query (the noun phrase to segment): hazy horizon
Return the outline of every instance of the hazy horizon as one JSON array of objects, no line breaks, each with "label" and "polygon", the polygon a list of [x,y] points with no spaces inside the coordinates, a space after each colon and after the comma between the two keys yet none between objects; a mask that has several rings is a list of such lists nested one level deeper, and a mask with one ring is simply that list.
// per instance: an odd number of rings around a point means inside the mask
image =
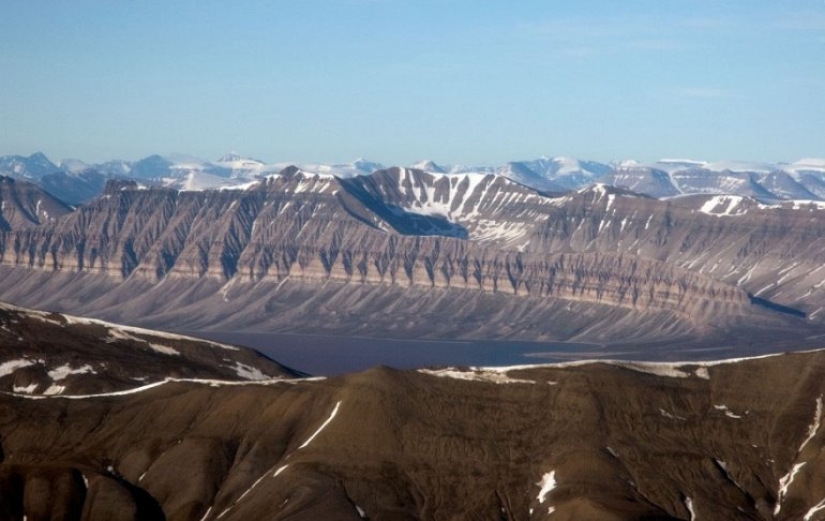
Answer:
[{"label": "hazy horizon", "polygon": [[408,162],[391,162],[376,161],[371,158],[363,156],[324,163],[316,161],[293,161],[288,159],[251,156],[231,149],[214,157],[205,157],[179,152],[154,152],[146,156],[138,157],[111,157],[103,160],[89,161],[82,157],[54,157],[42,150],[34,150],[26,153],[3,153],[0,157],[18,156],[27,157],[37,154],[43,154],[52,162],[59,166],[63,161],[80,161],[88,165],[103,164],[110,161],[119,161],[136,162],[153,156],[157,156],[180,163],[191,161],[217,162],[226,155],[236,154],[245,159],[260,161],[266,165],[315,164],[346,165],[361,161],[378,164],[386,167],[399,166],[409,166],[429,160],[439,166],[472,166],[497,167],[510,162],[533,161],[543,159],[568,159],[582,161],[591,161],[608,165],[635,161],[642,165],[660,163],[696,162],[703,164],[726,164],[724,163],[747,165],[776,165],[815,162],[816,166],[825,167],[825,154],[821,157],[807,156],[789,160],[767,161],[754,161],[747,158],[715,158],[685,157],[663,157],[645,161],[630,157],[614,158],[603,160],[586,157],[578,157],[562,154],[552,156],[545,154],[533,157],[511,158],[499,163],[464,163],[424,158]]}]

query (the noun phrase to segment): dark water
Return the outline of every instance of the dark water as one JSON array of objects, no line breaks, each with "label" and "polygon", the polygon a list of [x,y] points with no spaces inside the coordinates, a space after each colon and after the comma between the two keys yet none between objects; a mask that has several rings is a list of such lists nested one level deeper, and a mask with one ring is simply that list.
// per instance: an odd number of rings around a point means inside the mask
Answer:
[{"label": "dark water", "polygon": [[271,333],[215,332],[188,332],[187,334],[216,341],[252,347],[284,365],[315,375],[332,375],[362,371],[375,366],[382,365],[403,369],[410,369],[433,366],[496,366],[546,363],[582,358],[620,357],[623,353],[604,350],[599,346],[584,344],[495,341],[436,341],[341,337]]}]

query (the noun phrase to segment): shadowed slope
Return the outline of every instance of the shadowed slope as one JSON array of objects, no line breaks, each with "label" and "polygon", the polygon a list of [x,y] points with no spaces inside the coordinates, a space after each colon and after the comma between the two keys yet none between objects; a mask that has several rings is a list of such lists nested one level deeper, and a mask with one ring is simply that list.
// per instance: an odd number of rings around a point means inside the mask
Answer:
[{"label": "shadowed slope", "polygon": [[359,519],[362,514],[372,519],[686,519],[696,518],[747,519],[818,519],[824,494],[821,421],[825,376],[825,353],[812,352],[719,364],[578,363],[565,366],[463,371],[454,370],[407,372],[379,369],[336,379],[248,386],[174,382],[126,396],[73,399],[59,397],[36,400],[7,395],[0,398],[0,481],[6,512],[19,517],[49,497],[52,507],[96,512],[114,508],[162,508],[167,519]]}]

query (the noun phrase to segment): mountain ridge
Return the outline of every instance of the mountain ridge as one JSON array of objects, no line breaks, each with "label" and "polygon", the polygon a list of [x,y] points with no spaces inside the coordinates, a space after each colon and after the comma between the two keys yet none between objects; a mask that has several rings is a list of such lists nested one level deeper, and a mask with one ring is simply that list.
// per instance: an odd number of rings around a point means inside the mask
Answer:
[{"label": "mountain ridge", "polygon": [[60,313],[36,311],[0,302],[0,392],[23,395],[34,398],[75,395],[128,393],[135,389],[180,379],[237,381],[244,382],[298,377],[302,374],[281,365],[252,350],[175,334],[132,327]]},{"label": "mountain ridge", "polygon": [[120,519],[163,518],[187,520],[280,519],[432,519],[451,518],[572,519],[593,518],[622,520],[712,518],[717,519],[819,519],[825,490],[818,478],[823,469],[822,401],[825,391],[825,355],[822,350],[757,358],[699,363],[580,362],[563,364],[493,368],[432,368],[409,372],[380,368],[335,378],[251,383],[243,386],[217,381],[168,381],[121,394],[31,397],[25,393],[0,393],[0,488],[4,495],[3,511],[10,517],[62,515],[66,519],[116,517]]},{"label": "mountain ridge", "polygon": [[[598,182],[628,187],[655,197],[669,197],[681,194],[702,193],[741,195],[758,195],[764,202],[794,199],[822,200],[825,196],[825,159],[806,158],[792,163],[755,163],[728,161],[709,162],[679,159],[666,159],[651,163],[639,163],[632,161],[603,163],[560,156],[508,162],[500,165],[439,165],[432,161],[424,161],[414,164],[412,168],[435,173],[495,173],[542,191],[563,191],[579,189],[586,185]],[[290,162],[267,163],[232,152],[212,162],[181,155],[154,155],[135,161],[114,160],[98,164],[87,164],[79,160],[63,160],[58,167],[40,152],[29,156],[0,156],[0,175],[35,181],[72,204],[87,202],[99,193],[106,179],[113,177],[128,177],[138,181],[183,190],[197,190],[233,187],[274,174],[288,167]],[[332,175],[345,178],[366,175],[390,167],[360,158],[352,162],[339,164],[297,163],[298,167],[309,173]]]},{"label": "mountain ridge", "polygon": [[603,184],[564,194],[546,194],[492,174],[433,174],[399,167],[349,179],[307,173],[293,167],[241,190],[186,192],[115,183],[107,194],[51,223],[0,233],[0,268],[7,281],[0,297],[25,305],[92,314],[111,320],[134,320],[154,326],[248,328],[294,331],[296,327],[333,333],[459,338],[476,335],[498,338],[595,341],[674,339],[753,327],[762,333],[772,326],[798,339],[820,328],[825,296],[816,274],[821,262],[823,218],[814,206],[769,207],[753,200],[690,195],[666,202]]}]

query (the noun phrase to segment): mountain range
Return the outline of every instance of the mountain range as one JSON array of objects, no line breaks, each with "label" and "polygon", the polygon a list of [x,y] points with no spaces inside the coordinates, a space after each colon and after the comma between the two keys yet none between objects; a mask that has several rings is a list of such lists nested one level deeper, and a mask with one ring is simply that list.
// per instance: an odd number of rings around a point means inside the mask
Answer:
[{"label": "mountain range", "polygon": [[[662,160],[648,165],[632,161],[613,162],[608,164],[564,157],[514,161],[499,165],[440,165],[426,159],[408,167],[436,174],[480,173],[500,175],[532,188],[547,192],[560,192],[579,189],[595,182],[625,188],[659,198],[701,193],[752,196],[766,203],[784,200],[825,200],[825,159],[805,159],[792,163],[709,162],[685,160]],[[82,204],[101,194],[107,178],[131,179],[141,183],[189,191],[243,186],[247,183],[277,173],[292,164],[288,163],[267,163],[231,152],[213,162],[182,155],[153,155],[137,161],[114,160],[98,164],[88,164],[76,159],[64,160],[58,164],[52,162],[40,152],[27,157],[16,155],[0,156],[0,175],[34,182],[70,204]],[[302,163],[297,165],[303,172],[332,175],[344,178],[370,174],[388,167],[358,158],[351,163],[341,164]]]},{"label": "mountain range", "polygon": [[[423,164],[385,168],[375,164],[274,166],[232,155],[207,165],[185,157],[114,163],[106,173],[72,162],[50,174],[44,157],[33,157],[31,170],[20,159],[4,160],[15,172],[0,183],[0,519],[161,519],[202,521],[244,519],[557,519],[568,520],[825,519],[825,495],[822,418],[825,383],[825,332],[825,210],[814,181],[822,176],[814,159],[777,169],[664,161],[651,166],[631,163],[597,166],[566,160],[512,163],[486,169]],[[658,362],[604,360],[506,367],[424,367],[406,372],[385,367],[331,378],[311,377],[251,350],[169,331],[310,333],[335,338],[493,339],[567,342],[572,358],[584,358],[579,342],[632,350]],[[103,185],[88,201],[68,204],[44,187],[58,176],[69,190],[76,178]],[[721,349],[744,353],[740,359],[714,360]]]},{"label": "mountain range", "polygon": [[230,521],[251,519],[300,520],[418,519],[677,520],[821,520],[825,514],[823,399],[825,395],[825,351],[710,362],[641,363],[608,361],[493,368],[428,368],[404,372],[383,367],[334,378],[307,378],[243,349],[56,313],[43,313],[0,304],[0,515],[5,519]]},{"label": "mountain range", "polygon": [[769,205],[745,196],[691,195],[661,200],[623,189],[598,184],[572,192],[550,195],[495,174],[434,174],[414,169],[392,168],[349,178],[310,173],[291,167],[238,189],[194,191],[142,187],[133,181],[110,180],[103,195],[80,207],[52,211],[48,220],[35,217],[49,195],[19,197],[40,189],[24,181],[6,181],[4,207],[27,201],[15,222],[0,233],[0,298],[21,305],[77,313],[138,325],[189,330],[237,331],[246,330],[431,338],[517,339],[539,341],[744,343],[778,341],[806,346],[825,328],[825,292],[821,272],[825,255],[825,216],[816,202],[787,201]]}]

